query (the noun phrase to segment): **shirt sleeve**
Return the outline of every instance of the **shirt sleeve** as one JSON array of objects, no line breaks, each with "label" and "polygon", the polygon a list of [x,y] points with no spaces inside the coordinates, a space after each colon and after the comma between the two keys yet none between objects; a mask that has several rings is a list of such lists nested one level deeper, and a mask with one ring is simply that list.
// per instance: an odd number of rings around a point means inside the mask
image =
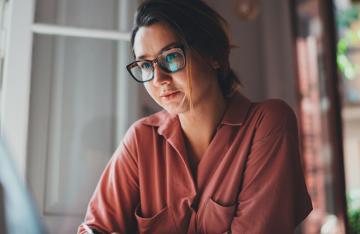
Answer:
[{"label": "shirt sleeve", "polygon": [[[136,207],[139,202],[139,194],[137,160],[129,148],[131,145],[127,147],[131,133],[127,133],[127,135],[112,157],[105,169],[89,203],[84,222],[91,228],[103,233],[110,233],[114,232],[123,233],[136,233],[136,221],[134,213]],[[83,225],[80,225],[78,229],[78,233],[86,233]]]},{"label": "shirt sleeve", "polygon": [[270,110],[261,115],[254,139],[254,141],[249,154],[239,195],[237,208],[231,226],[232,233],[255,233],[259,234],[272,233],[293,233],[296,226],[309,214],[312,209],[311,201],[307,191],[301,165],[298,141],[298,133],[296,117],[291,108],[284,103],[277,103]]}]

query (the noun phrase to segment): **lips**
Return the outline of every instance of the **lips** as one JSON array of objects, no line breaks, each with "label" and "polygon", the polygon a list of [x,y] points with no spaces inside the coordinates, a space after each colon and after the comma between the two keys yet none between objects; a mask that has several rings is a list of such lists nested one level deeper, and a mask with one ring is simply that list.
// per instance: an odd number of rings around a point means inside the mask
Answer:
[{"label": "lips", "polygon": [[164,98],[169,97],[175,94],[179,93],[179,91],[167,91],[165,92],[161,94],[160,93],[160,97],[163,97],[161,98],[165,97]]},{"label": "lips", "polygon": [[160,98],[164,101],[169,102],[167,101],[171,101],[177,97],[179,96],[177,95],[181,92],[179,91],[167,91],[165,92],[160,94]]}]

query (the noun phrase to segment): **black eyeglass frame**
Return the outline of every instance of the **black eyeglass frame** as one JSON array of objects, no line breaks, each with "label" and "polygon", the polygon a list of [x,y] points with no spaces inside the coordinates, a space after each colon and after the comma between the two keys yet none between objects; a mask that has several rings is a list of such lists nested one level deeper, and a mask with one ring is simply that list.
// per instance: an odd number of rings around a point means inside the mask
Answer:
[{"label": "black eyeglass frame", "polygon": [[[156,62],[161,70],[167,73],[175,73],[185,68],[186,66],[186,59],[185,46],[181,44],[177,44],[175,45],[170,47],[160,53],[155,59],[151,60],[143,59],[134,61],[127,65],[126,66],[127,69],[131,76],[136,82],[141,83],[145,83],[150,81],[154,79],[154,72],[155,68],[154,65]],[[184,56],[184,66],[180,69],[176,71],[173,72],[166,69],[167,68],[162,67],[160,63],[158,63],[159,58],[161,57],[163,53],[174,48],[182,49],[181,50]],[[132,68],[136,66],[138,62],[150,62],[152,66],[153,74],[151,78],[147,80],[140,80],[133,75],[131,71]]]}]

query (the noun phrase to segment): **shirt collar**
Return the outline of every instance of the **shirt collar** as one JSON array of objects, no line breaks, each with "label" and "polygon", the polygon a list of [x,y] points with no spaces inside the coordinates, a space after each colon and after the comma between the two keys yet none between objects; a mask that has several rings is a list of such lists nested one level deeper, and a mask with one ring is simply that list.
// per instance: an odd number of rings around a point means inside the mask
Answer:
[{"label": "shirt collar", "polygon": [[[238,126],[243,124],[246,119],[249,110],[251,106],[250,100],[238,92],[231,96],[228,100],[228,106],[224,114],[221,124],[228,125]],[[161,135],[165,135],[170,138],[172,134],[171,130],[175,129],[180,128],[180,124],[177,115],[172,115],[164,110],[145,118],[143,121],[144,124],[152,126],[158,127],[158,133]]]},{"label": "shirt collar", "polygon": [[143,120],[143,124],[151,126],[158,127],[157,131],[160,135],[164,135],[164,133],[167,137],[165,138],[169,138],[173,131],[171,131],[180,127],[180,124],[177,115],[175,115],[171,114],[164,110],[157,112],[157,113],[147,117]]},{"label": "shirt collar", "polygon": [[183,157],[186,155],[184,142],[183,141],[183,136],[181,126],[178,118],[177,115],[174,115],[170,114],[164,110],[159,112],[144,119],[143,122],[144,124],[156,127],[158,127],[157,130],[158,134],[163,136],[175,149],[178,153],[180,155]]}]

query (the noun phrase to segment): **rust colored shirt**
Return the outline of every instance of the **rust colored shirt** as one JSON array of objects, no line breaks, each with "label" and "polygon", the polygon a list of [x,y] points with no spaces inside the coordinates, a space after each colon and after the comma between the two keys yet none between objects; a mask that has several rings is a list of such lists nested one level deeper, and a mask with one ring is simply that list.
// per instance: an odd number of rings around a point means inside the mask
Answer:
[{"label": "rust colored shirt", "polygon": [[[197,176],[192,175],[179,119],[163,111],[137,121],[128,131],[119,147],[108,164],[90,201],[84,222],[96,230],[106,233],[116,232],[121,233],[177,233],[181,234],[200,233],[280,234],[285,233],[293,233],[294,229],[309,213],[312,209],[311,201],[307,191],[300,161],[297,123],[295,115],[289,106],[280,100],[269,100],[259,103],[253,103],[240,94],[236,94],[229,100],[229,104],[212,140],[197,167]],[[85,230],[81,225],[77,233],[81,233]]]}]

